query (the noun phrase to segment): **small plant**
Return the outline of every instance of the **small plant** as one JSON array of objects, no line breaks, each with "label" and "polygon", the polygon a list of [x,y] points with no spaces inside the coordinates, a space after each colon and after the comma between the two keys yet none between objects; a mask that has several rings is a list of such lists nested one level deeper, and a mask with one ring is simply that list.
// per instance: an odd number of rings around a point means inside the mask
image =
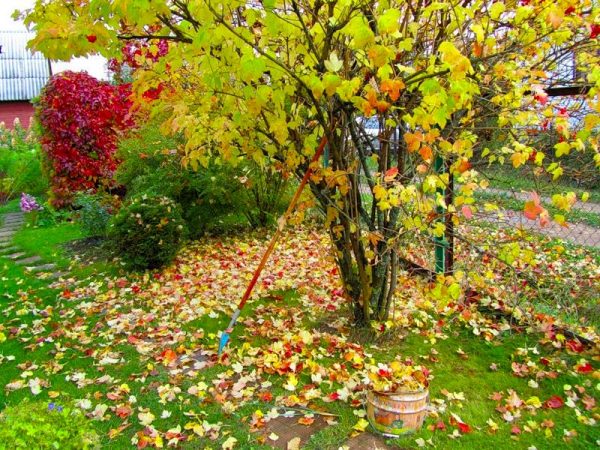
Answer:
[{"label": "small plant", "polygon": [[430,373],[424,366],[416,365],[410,360],[395,360],[388,364],[379,363],[375,365],[367,365],[368,376],[372,389],[377,392],[401,392],[420,391],[428,388],[430,379]]},{"label": "small plant", "polygon": [[13,128],[8,128],[0,121],[0,202],[9,200],[17,196],[19,192],[25,191],[34,195],[40,195],[45,193],[48,187],[48,181],[42,173],[42,167],[41,148],[35,137],[31,127],[27,129],[23,128],[16,119]]},{"label": "small plant", "polygon": [[37,222],[39,211],[43,211],[43,206],[39,205],[35,197],[25,193],[22,193],[20,201],[20,210],[27,214],[29,225],[34,226],[38,223]]},{"label": "small plant", "polygon": [[98,434],[94,430],[90,422],[79,409],[52,403],[23,401],[17,405],[10,406],[0,413],[0,450],[29,449],[93,449],[100,448],[100,442]]},{"label": "small plant", "polygon": [[105,236],[109,222],[115,210],[114,199],[107,195],[100,193],[81,193],[76,196],[75,206],[79,208],[79,217],[82,228],[91,236]]},{"label": "small plant", "polygon": [[109,225],[108,236],[114,248],[122,258],[125,263],[133,269],[151,269],[163,266],[171,262],[174,258],[181,245],[186,234],[185,223],[182,218],[180,206],[168,197],[143,195],[133,199],[116,214]]}]

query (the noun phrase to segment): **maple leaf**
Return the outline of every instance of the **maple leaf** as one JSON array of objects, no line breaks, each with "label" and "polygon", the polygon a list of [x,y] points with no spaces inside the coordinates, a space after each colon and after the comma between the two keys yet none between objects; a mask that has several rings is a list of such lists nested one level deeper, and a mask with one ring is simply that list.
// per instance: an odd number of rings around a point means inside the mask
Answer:
[{"label": "maple leaf", "polygon": [[495,393],[491,394],[489,398],[492,400],[497,401],[501,401],[503,397],[503,394],[500,392],[493,392]]},{"label": "maple leaf", "polygon": [[237,440],[235,437],[229,437],[222,445],[222,450],[231,450],[234,448],[238,441]]},{"label": "maple leaf", "polygon": [[155,420],[155,416],[149,411],[145,411],[147,412],[142,412],[137,415],[141,425],[148,426]]},{"label": "maple leaf", "polygon": [[454,413],[451,413],[450,422],[451,424],[455,426],[459,429],[461,433],[466,434],[470,433],[472,430],[472,428],[462,420],[459,416]]},{"label": "maple leaf", "polygon": [[566,347],[570,352],[577,353],[582,353],[585,349],[583,345],[579,340],[575,339],[571,340],[566,341]]},{"label": "maple leaf", "polygon": [[554,395],[544,402],[544,406],[549,409],[557,409],[561,408],[564,404],[564,402],[562,398],[556,395]]},{"label": "maple leaf", "polygon": [[418,150],[424,138],[423,134],[418,131],[414,133],[408,132],[404,134],[404,139],[407,145],[408,151],[411,152]]},{"label": "maple leaf", "polygon": [[394,180],[398,174],[398,168],[396,167],[392,167],[385,172],[384,177],[384,181],[386,182],[390,182]]},{"label": "maple leaf", "polygon": [[419,149],[419,153],[422,158],[427,162],[431,162],[433,158],[433,152],[430,146],[426,145],[424,145]]},{"label": "maple leaf", "polygon": [[577,373],[585,374],[588,373],[592,373],[593,371],[593,367],[589,362],[584,359],[581,359],[574,367]]},{"label": "maple leaf", "polygon": [[523,400],[519,398],[518,394],[513,390],[509,390],[509,395],[506,399],[505,402],[508,408],[511,409],[516,409],[520,408],[523,404]]},{"label": "maple leaf", "polygon": [[315,420],[314,417],[309,417],[303,416],[305,417],[301,417],[298,421],[299,424],[309,426],[313,424]]},{"label": "maple leaf", "polygon": [[130,406],[126,405],[121,405],[116,408],[115,413],[118,417],[122,419],[126,419],[128,417],[132,414],[132,409]]},{"label": "maple leaf", "polygon": [[594,409],[596,402],[595,398],[592,397],[586,394],[583,398],[582,401],[582,402],[584,405],[586,410],[590,411]]},{"label": "maple leaf", "polygon": [[369,422],[363,418],[360,418],[357,423],[353,426],[353,429],[359,432],[364,432],[369,425]]},{"label": "maple leaf", "polygon": [[540,202],[540,198],[538,194],[534,192],[530,193],[531,200],[525,202],[524,213],[525,217],[531,220],[535,220],[545,212],[547,216],[547,211],[541,206]]},{"label": "maple leaf", "polygon": [[171,365],[177,358],[177,354],[171,349],[165,349],[161,354],[162,361],[165,366]]}]

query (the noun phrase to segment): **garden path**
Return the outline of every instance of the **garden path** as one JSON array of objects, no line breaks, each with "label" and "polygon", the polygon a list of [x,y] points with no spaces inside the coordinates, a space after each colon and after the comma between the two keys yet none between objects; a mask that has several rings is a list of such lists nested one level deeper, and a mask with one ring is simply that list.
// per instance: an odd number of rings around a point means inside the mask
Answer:
[{"label": "garden path", "polygon": [[7,213],[2,216],[2,225],[0,228],[0,257],[4,257],[12,260],[17,264],[25,267],[25,271],[36,273],[37,278],[50,279],[54,279],[62,277],[68,274],[68,272],[54,271],[57,265],[50,263],[44,263],[43,258],[38,255],[32,255],[28,254],[11,241],[16,233],[25,223],[25,217],[23,212],[16,212],[14,213]]}]

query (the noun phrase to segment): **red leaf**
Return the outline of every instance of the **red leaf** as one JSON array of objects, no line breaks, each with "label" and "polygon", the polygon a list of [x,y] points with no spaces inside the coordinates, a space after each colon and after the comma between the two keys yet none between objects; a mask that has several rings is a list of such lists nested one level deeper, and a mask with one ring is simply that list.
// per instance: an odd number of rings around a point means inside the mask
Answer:
[{"label": "red leaf", "polygon": [[511,429],[511,434],[512,434],[516,435],[521,434],[521,429],[516,425],[514,425]]},{"label": "red leaf", "polygon": [[531,192],[531,200],[525,203],[524,212],[525,217],[531,220],[536,220],[539,215],[546,210],[541,206],[540,202],[540,198],[538,194],[534,192]]},{"label": "red leaf", "polygon": [[440,420],[435,425],[435,429],[438,430],[442,430],[442,431],[446,430],[446,427],[444,422]]},{"label": "red leaf", "polygon": [[264,392],[260,394],[260,400],[264,402],[271,402],[273,398],[273,396],[271,392]]},{"label": "red leaf", "polygon": [[116,412],[115,410],[116,415],[122,419],[126,419],[128,417],[132,414],[132,409],[128,406],[125,405],[117,407]]},{"label": "red leaf", "polygon": [[466,434],[471,432],[472,431],[471,427],[467,424],[460,422],[458,422],[457,425],[461,433]]},{"label": "red leaf", "polygon": [[398,172],[398,168],[397,167],[393,167],[391,168],[385,172],[384,176],[384,180],[387,182],[391,181],[397,176]]},{"label": "red leaf", "polygon": [[548,399],[544,404],[545,407],[549,409],[556,409],[561,408],[564,404],[564,402],[561,397],[557,396],[558,395],[554,395]]},{"label": "red leaf", "polygon": [[333,401],[338,400],[340,396],[337,392],[333,392],[328,395],[328,398]]},{"label": "red leaf", "polygon": [[584,351],[584,347],[582,343],[578,340],[570,340],[566,342],[567,349],[575,353],[580,353]]},{"label": "red leaf", "polygon": [[95,43],[97,39],[97,36],[93,35],[89,35],[85,38],[91,43]]},{"label": "red leaf", "polygon": [[472,219],[473,215],[472,209],[468,206],[466,205],[463,205],[461,209],[463,215],[468,219]]},{"label": "red leaf", "polygon": [[167,349],[161,353],[161,357],[164,365],[168,365],[172,363],[177,357],[176,352],[171,349]]},{"label": "red leaf", "polygon": [[584,362],[586,363],[579,364],[575,366],[577,372],[583,374],[587,373],[591,373],[593,371],[593,367],[592,366],[589,362]]},{"label": "red leaf", "polygon": [[590,38],[592,39],[596,38],[599,34],[600,36],[600,24],[593,24],[591,25]]}]

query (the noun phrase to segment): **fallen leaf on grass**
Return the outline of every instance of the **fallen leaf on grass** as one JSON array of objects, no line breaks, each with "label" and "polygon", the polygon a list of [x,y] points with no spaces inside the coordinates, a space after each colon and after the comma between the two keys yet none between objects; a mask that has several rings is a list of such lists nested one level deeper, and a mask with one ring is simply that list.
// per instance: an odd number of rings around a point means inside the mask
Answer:
[{"label": "fallen leaf on grass", "polygon": [[232,450],[235,446],[237,442],[237,439],[233,437],[229,437],[222,445],[222,450]]},{"label": "fallen leaf on grass", "polygon": [[561,397],[560,397],[556,395],[552,395],[544,404],[544,406],[549,409],[557,409],[561,408],[564,404],[564,402]]},{"label": "fallen leaf on grass", "polygon": [[364,432],[369,425],[369,422],[366,420],[362,418],[360,419],[359,419],[357,423],[353,426],[353,430],[355,430],[359,432]]}]

